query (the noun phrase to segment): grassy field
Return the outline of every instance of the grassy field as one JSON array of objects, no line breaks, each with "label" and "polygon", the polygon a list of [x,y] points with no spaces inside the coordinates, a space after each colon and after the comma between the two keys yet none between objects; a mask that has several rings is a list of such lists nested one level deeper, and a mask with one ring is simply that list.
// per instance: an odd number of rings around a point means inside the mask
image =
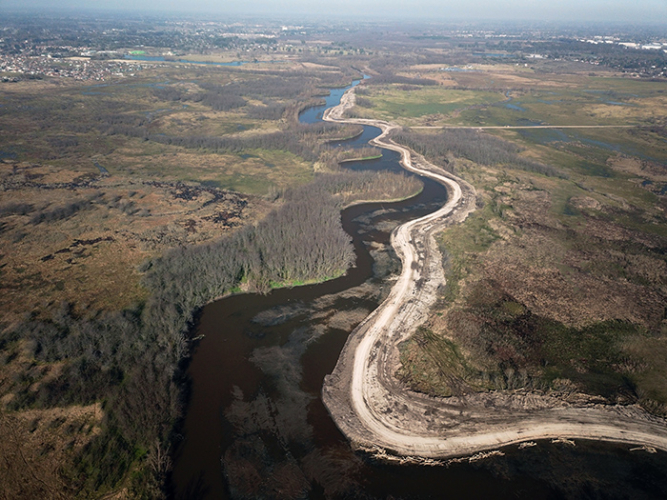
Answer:
[{"label": "grassy field", "polygon": [[139,140],[131,140],[114,152],[99,159],[111,173],[133,177],[143,177],[158,178],[169,181],[202,182],[207,185],[248,194],[266,195],[271,187],[285,189],[290,186],[305,184],[312,179],[313,171],[312,166],[300,158],[289,152],[272,150],[250,150],[237,154],[216,154],[206,155],[184,148],[159,144],[152,144],[148,147]]},{"label": "grassy field", "polygon": [[[354,110],[360,116],[392,120],[405,126],[486,126],[577,125],[588,126],[637,125],[631,129],[541,129],[517,131],[511,140],[531,146],[544,145],[558,148],[576,157],[582,148],[587,149],[585,156],[595,158],[597,164],[602,163],[610,154],[617,153],[657,162],[667,162],[667,150],[664,139],[645,127],[663,123],[667,104],[667,92],[662,82],[643,81],[627,78],[591,76],[584,74],[570,74],[560,75],[530,71],[522,67],[486,66],[470,72],[447,73],[453,85],[427,86],[403,91],[401,85],[369,86],[363,91],[362,104]],[[426,71],[418,72],[421,77],[435,79],[443,72],[436,68]]]},{"label": "grassy field", "polygon": [[436,123],[471,107],[486,106],[503,99],[503,93],[483,91],[472,92],[429,86],[406,90],[399,85],[378,89],[371,87],[369,98],[373,105],[371,113],[373,117],[396,122],[406,125],[412,125],[424,123]]},{"label": "grassy field", "polygon": [[465,125],[517,125],[535,123],[541,123],[553,125],[619,125],[642,123],[650,119],[661,118],[660,109],[667,104],[667,97],[661,84],[654,82],[635,81],[623,78],[605,78],[580,76],[579,81],[568,83],[567,87],[560,86],[534,87],[518,89],[508,89],[508,97],[506,101],[485,109],[464,110],[454,123]]}]

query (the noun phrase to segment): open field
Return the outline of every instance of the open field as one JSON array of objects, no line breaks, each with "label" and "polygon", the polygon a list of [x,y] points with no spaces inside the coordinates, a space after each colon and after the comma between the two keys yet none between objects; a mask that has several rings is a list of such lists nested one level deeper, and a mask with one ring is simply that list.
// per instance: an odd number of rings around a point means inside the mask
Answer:
[{"label": "open field", "polygon": [[369,98],[372,105],[372,116],[381,119],[395,119],[403,125],[413,125],[438,120],[434,117],[445,117],[471,107],[484,106],[503,100],[503,94],[499,92],[480,91],[474,92],[432,86],[410,88],[406,89],[399,84],[388,88],[369,91]]},{"label": "open field", "polygon": [[[402,85],[370,86],[364,89],[361,104],[354,110],[355,116],[393,120],[402,125],[416,127],[422,126],[511,127],[522,127],[521,135],[524,140],[534,144],[543,144],[568,150],[578,145],[659,162],[667,161],[667,150],[664,146],[664,138],[650,129],[664,125],[664,118],[667,107],[667,93],[663,83],[614,77],[589,76],[585,74],[569,74],[561,75],[530,71],[518,66],[511,71],[502,65],[498,70],[486,65],[484,69],[447,73],[458,85],[458,90],[447,86],[423,86],[402,90]],[[577,130],[562,129],[550,131],[532,126],[583,126]],[[436,69],[431,72],[419,71],[422,78],[433,78],[443,71]],[[608,127],[614,125],[627,128],[596,130],[596,127]],[[507,80],[513,75],[521,81]]]}]

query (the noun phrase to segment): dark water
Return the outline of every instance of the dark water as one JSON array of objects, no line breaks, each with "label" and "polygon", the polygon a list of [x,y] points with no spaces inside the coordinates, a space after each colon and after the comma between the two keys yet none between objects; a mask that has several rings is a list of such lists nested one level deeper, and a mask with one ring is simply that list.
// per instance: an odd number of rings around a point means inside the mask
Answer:
[{"label": "dark water", "polygon": [[341,98],[347,90],[359,84],[360,80],[355,80],[350,86],[342,88],[337,88],[329,90],[329,94],[321,97],[325,100],[325,104],[308,108],[299,115],[299,122],[311,124],[321,121],[322,115],[325,109],[335,106],[340,103]]},{"label": "dark water", "polygon": [[96,161],[93,161],[94,164],[98,169],[100,173],[101,174],[105,175],[109,175],[109,171],[104,167]]},{"label": "dark water", "polygon": [[519,102],[517,100],[516,104],[505,104],[505,107],[516,111],[525,112],[526,110],[525,108],[518,106]]},{"label": "dark water", "polygon": [[[443,187],[427,180],[423,193],[410,200],[391,204],[375,203],[351,207],[342,213],[343,228],[352,236],[357,257],[355,266],[343,277],[321,284],[273,291],[265,296],[250,294],[229,297],[204,307],[193,336],[204,335],[195,350],[189,369],[192,387],[180,446],[175,454],[174,495],[180,498],[498,498],[663,498],[667,490],[667,462],[665,454],[631,453],[624,447],[595,443],[578,443],[576,448],[544,443],[524,451],[508,446],[505,456],[470,464],[454,464],[449,467],[391,466],[353,452],[328,415],[319,397],[324,377],[331,372],[350,331],[371,310],[378,305],[388,286],[380,279],[397,265],[390,252],[371,251],[373,245],[388,243],[390,229],[401,222],[435,210],[447,199]],[[397,155],[386,150],[382,159],[345,165],[355,169],[380,168],[400,169]],[[322,110],[303,113],[302,120],[315,119]],[[336,95],[328,105],[335,105],[345,89],[335,89]],[[369,137],[380,131],[369,127],[363,133]],[[359,137],[346,144],[362,145]]]}]

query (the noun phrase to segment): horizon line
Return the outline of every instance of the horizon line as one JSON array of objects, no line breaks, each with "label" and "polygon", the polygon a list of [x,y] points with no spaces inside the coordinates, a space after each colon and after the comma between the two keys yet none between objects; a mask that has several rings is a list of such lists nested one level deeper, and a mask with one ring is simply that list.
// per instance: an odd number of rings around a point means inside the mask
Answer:
[{"label": "horizon line", "polygon": [[479,25],[499,23],[517,25],[531,24],[544,25],[566,25],[575,26],[598,25],[631,26],[667,26],[667,21],[650,18],[623,20],[616,19],[566,18],[549,19],[534,17],[517,18],[516,16],[480,18],[481,17],[456,14],[447,16],[430,14],[396,12],[377,15],[363,12],[355,14],[346,14],[338,12],[320,12],[288,10],[281,13],[264,11],[260,9],[245,11],[233,9],[225,11],[202,8],[194,10],[167,9],[159,10],[144,8],[128,8],[98,7],[50,6],[46,7],[19,5],[0,5],[0,12],[11,14],[34,14],[39,13],[45,16],[60,15],[79,16],[103,15],[133,17],[131,16],[164,18],[183,17],[189,19],[199,19],[207,16],[211,22],[221,20],[225,17],[244,19],[263,19],[269,21],[292,20],[324,21],[334,22],[349,21],[368,23],[404,22],[446,25],[451,24],[467,23]]}]

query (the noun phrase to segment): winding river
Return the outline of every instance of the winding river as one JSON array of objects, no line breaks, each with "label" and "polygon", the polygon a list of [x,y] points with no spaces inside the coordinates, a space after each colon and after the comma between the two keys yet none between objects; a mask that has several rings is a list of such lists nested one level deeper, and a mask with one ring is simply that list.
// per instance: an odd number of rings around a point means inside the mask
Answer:
[{"label": "winding river", "polygon": [[[192,336],[204,336],[195,348],[188,372],[192,384],[180,444],[174,455],[173,493],[176,498],[382,498],[391,496],[403,498],[562,498],[600,487],[611,488],[620,495],[651,498],[666,490],[667,462],[665,454],[630,453],[625,446],[578,442],[576,446],[543,444],[522,450],[515,446],[504,448],[505,455],[473,463],[455,463],[446,468],[389,464],[354,452],[327,413],[320,396],[324,377],[332,372],[349,333],[388,295],[399,262],[389,247],[389,234],[396,225],[435,211],[446,202],[446,190],[434,181],[424,180],[424,190],[414,198],[397,203],[372,203],[350,207],[342,212],[342,225],[352,238],[357,258],[354,267],[343,277],[320,284],[273,291],[267,295],[244,294],[228,297],[204,307]],[[384,149],[382,159],[345,164],[347,168],[401,170],[398,153]],[[337,105],[346,89],[333,89],[325,105],[306,110],[299,119],[310,124],[320,119],[325,109]],[[345,143],[348,147],[362,146],[381,132],[378,128],[365,126],[363,135]]]}]

